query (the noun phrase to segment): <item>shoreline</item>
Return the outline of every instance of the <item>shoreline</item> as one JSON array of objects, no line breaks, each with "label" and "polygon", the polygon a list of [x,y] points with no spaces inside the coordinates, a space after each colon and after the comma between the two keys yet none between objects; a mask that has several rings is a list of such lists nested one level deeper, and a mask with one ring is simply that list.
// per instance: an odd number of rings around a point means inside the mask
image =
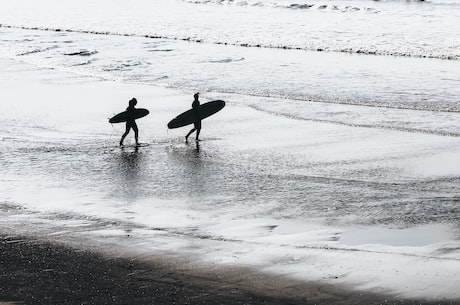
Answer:
[{"label": "shoreline", "polygon": [[444,302],[416,300],[405,300],[383,295],[344,290],[333,285],[299,282],[262,274],[246,268],[221,268],[199,269],[177,259],[152,257],[124,257],[105,254],[96,248],[86,249],[69,245],[58,241],[51,241],[41,237],[27,237],[8,233],[2,230],[0,243],[1,249],[1,271],[3,279],[0,285],[0,304],[42,304],[46,303],[69,304],[257,304],[408,304],[456,304],[448,301]]}]

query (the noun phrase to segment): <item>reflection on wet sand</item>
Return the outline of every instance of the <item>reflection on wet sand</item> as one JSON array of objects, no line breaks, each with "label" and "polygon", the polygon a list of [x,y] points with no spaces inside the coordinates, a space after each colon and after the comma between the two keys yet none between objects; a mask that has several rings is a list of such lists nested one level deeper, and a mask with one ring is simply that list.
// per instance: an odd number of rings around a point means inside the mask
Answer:
[{"label": "reflection on wet sand", "polygon": [[139,152],[139,148],[135,147],[134,149],[121,148],[119,155],[115,158],[114,163],[116,170],[112,176],[113,184],[117,192],[121,193],[125,197],[129,198],[130,201],[135,201],[142,192],[141,183],[143,179],[143,173],[142,175],[144,159],[142,153]]}]

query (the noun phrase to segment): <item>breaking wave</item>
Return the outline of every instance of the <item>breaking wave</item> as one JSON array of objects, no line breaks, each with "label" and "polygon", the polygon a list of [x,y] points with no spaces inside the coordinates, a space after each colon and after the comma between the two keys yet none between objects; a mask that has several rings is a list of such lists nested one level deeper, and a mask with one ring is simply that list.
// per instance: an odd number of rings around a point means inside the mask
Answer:
[{"label": "breaking wave", "polygon": [[[327,7],[333,7],[338,5],[327,5],[322,4],[314,3],[313,4],[314,0],[310,0],[313,2],[307,3],[304,2],[300,3],[297,2],[293,3],[288,3],[285,1],[272,1],[248,0],[182,0],[187,3],[198,4],[212,4],[227,5],[244,6],[267,7],[281,8],[298,9],[305,9]],[[360,0],[354,2],[370,3],[387,2],[412,2],[414,3],[442,5],[460,5],[460,0]],[[369,8],[366,7],[346,6],[344,7],[353,7],[352,11],[357,11],[361,10],[365,11]],[[372,12],[375,9],[370,8]]]},{"label": "breaking wave", "polygon": [[311,3],[292,3],[288,4],[284,3],[253,1],[240,0],[236,1],[232,0],[182,0],[187,3],[200,4],[213,4],[228,5],[245,6],[268,7],[289,9],[298,10],[307,10],[312,9],[325,10],[329,10],[343,12],[360,12],[377,13],[380,11],[378,9],[367,7],[360,7],[348,5],[327,4]]},{"label": "breaking wave", "polygon": [[[328,45],[327,42],[322,45],[304,45],[304,46],[285,44],[279,44],[256,42],[245,42],[241,40],[220,40],[207,37],[200,37],[185,35],[169,35],[145,33],[145,34],[90,30],[76,29],[69,28],[67,29],[47,27],[35,27],[0,24],[0,28],[11,28],[27,30],[79,33],[97,35],[107,35],[131,37],[139,37],[155,39],[164,39],[180,41],[185,41],[199,43],[210,43],[218,45],[227,45],[252,48],[282,49],[287,50],[300,50],[322,52],[333,52],[355,54],[372,55],[387,56],[404,57],[423,58],[449,60],[460,60],[460,54],[454,50],[454,53],[446,53],[442,54],[434,53],[429,53],[425,50],[413,49],[409,51],[391,50],[379,49],[375,47],[345,47],[338,45]],[[40,52],[45,51],[48,49],[38,49],[33,52]],[[88,53],[83,53],[78,55],[85,55]],[[164,51],[171,51],[169,50],[161,50]]]}]

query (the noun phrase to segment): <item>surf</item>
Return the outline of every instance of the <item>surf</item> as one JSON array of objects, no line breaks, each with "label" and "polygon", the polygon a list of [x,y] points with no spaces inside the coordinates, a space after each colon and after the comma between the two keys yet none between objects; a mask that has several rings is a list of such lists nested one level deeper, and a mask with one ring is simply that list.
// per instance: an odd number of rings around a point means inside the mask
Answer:
[{"label": "surf", "polygon": [[[339,47],[335,46],[318,44],[301,46],[297,43],[293,44],[268,43],[260,41],[249,41],[245,42],[219,39],[214,39],[207,37],[196,37],[196,34],[190,35],[180,36],[173,34],[163,34],[159,33],[153,34],[149,33],[141,34],[130,32],[105,31],[91,30],[85,30],[69,28],[64,29],[60,28],[44,27],[32,27],[4,24],[0,24],[0,27],[7,28],[12,28],[37,31],[60,32],[77,33],[95,35],[133,37],[156,39],[162,39],[198,43],[209,43],[219,45],[227,45],[240,47],[253,48],[275,49],[282,50],[299,50],[319,52],[333,52],[349,54],[357,54],[375,56],[388,56],[429,59],[452,60],[456,61],[460,59],[460,55],[453,48],[452,53],[440,54],[429,50],[420,52],[414,49],[405,51],[385,49],[380,50],[373,47],[367,48],[362,46],[358,47],[351,47],[347,46]],[[31,52],[38,52],[47,51],[38,49]],[[29,53],[25,53],[21,55],[26,55]]]}]

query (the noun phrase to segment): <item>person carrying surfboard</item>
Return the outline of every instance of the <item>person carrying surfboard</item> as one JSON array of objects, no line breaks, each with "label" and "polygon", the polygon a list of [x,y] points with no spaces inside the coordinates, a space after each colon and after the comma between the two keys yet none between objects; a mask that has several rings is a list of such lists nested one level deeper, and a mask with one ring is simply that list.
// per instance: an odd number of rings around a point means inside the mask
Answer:
[{"label": "person carrying surfboard", "polygon": [[200,103],[198,99],[199,95],[198,91],[197,93],[194,94],[194,100],[192,104],[192,108],[194,112],[195,115],[194,128],[192,128],[186,136],[185,138],[187,143],[188,142],[188,138],[195,130],[196,132],[196,141],[199,141],[199,136],[201,129],[201,116],[199,111]]},{"label": "person carrying surfboard", "polygon": [[137,102],[136,98],[132,98],[129,102],[129,105],[126,110],[128,114],[132,113],[133,114],[128,117],[132,117],[126,121],[126,130],[124,134],[122,136],[120,142],[120,146],[123,146],[123,142],[125,138],[128,134],[131,128],[132,130],[133,128],[135,138],[136,146],[140,145],[139,144],[138,139],[138,128],[134,118],[134,113]]}]

